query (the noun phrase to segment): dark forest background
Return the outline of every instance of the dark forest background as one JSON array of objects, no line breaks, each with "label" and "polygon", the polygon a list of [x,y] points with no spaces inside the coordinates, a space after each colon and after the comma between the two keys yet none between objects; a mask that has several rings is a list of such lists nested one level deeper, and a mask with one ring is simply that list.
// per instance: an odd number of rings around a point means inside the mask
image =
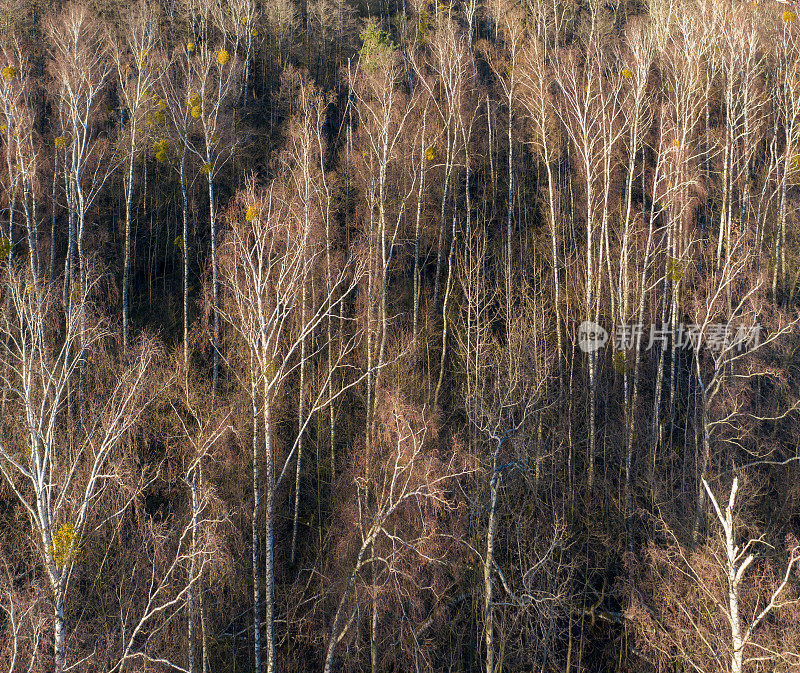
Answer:
[{"label": "dark forest background", "polygon": [[[3,0],[0,17],[0,669],[12,672],[84,671],[284,672],[341,671],[788,673],[800,667],[798,290],[800,286],[800,24],[788,5],[722,0],[451,0],[179,0],[158,2]],[[609,341],[590,349],[584,321],[604,327]]]}]

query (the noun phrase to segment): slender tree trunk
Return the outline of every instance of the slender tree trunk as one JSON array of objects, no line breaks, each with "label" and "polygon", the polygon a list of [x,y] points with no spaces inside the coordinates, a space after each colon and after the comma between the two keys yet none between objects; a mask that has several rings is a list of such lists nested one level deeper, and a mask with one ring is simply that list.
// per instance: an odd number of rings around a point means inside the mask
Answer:
[{"label": "slender tree trunk", "polygon": [[[213,173],[211,169],[208,174],[209,207],[210,225],[211,251],[212,276],[213,316],[213,364],[212,395],[215,399],[218,391],[220,354],[219,349],[219,334],[220,330],[219,319],[219,294],[216,231],[215,204],[215,198]],[[206,159],[210,163],[210,156]]]},{"label": "slender tree trunk", "polygon": [[[29,186],[29,182],[30,178],[25,174],[21,175],[22,193],[22,203],[25,219],[28,248],[29,264],[34,285],[38,283],[39,273],[38,248],[38,235],[35,212],[35,193],[32,192]],[[20,156],[19,159],[20,164],[24,164],[24,157]]]},{"label": "slender tree trunk", "polygon": [[[295,564],[299,518],[301,475],[303,451],[304,405],[305,372],[306,362],[306,340],[304,335],[301,339],[298,409],[298,429],[296,474],[292,537],[290,559],[291,566]],[[301,325],[306,325],[306,286],[304,282],[302,289]]]},{"label": "slender tree trunk", "polygon": [[181,154],[181,159],[179,175],[182,200],[182,232],[183,244],[182,249],[183,255],[183,348],[184,376],[188,378],[189,362],[188,334],[189,278],[189,254],[190,250],[189,239],[188,212],[188,198],[186,189],[185,174],[185,158],[186,150],[184,149]]},{"label": "slender tree trunk", "polygon": [[189,584],[187,592],[187,605],[188,609],[187,622],[187,635],[189,643],[189,673],[195,673],[196,669],[196,633],[194,620],[195,616],[195,608],[194,583],[196,571],[196,560],[195,553],[197,541],[197,517],[198,507],[197,480],[196,475],[193,475],[190,485],[192,502],[192,522],[191,545],[192,553],[189,574]]},{"label": "slender tree trunk", "polygon": [[[330,301],[333,297],[331,247],[332,243],[330,229],[330,201],[326,193],[326,294]],[[333,317],[330,311],[326,317],[327,343],[327,359],[329,395],[332,401],[334,383],[333,346]],[[331,402],[328,406],[330,457],[330,475],[332,491],[336,476],[336,446],[334,401]]]},{"label": "slender tree trunk", "polygon": [[263,419],[265,446],[266,467],[265,518],[265,601],[266,618],[265,622],[266,638],[266,673],[275,673],[275,627],[274,623],[275,607],[274,584],[274,459],[271,432],[271,407],[267,387],[271,384],[264,380],[265,392],[263,402]]},{"label": "slender tree trunk", "polygon": [[251,372],[253,372],[253,380],[251,384],[252,417],[253,429],[252,454],[252,487],[253,499],[251,540],[252,546],[253,596],[254,645],[254,660],[256,673],[261,673],[261,632],[262,616],[260,567],[259,546],[260,481],[259,468],[259,418],[257,381],[254,368],[255,364],[251,354]]},{"label": "slender tree trunk", "polygon": [[[79,302],[85,301],[86,285],[86,263],[84,251],[84,233],[86,210],[83,191],[78,180],[76,178],[76,192],[78,208],[77,227],[77,245],[79,276]],[[83,336],[86,332],[86,311],[81,311],[81,352],[79,368],[78,401],[78,420],[79,428],[83,428],[84,395],[86,368],[85,340]]]},{"label": "slender tree trunk", "polygon": [[500,449],[502,445],[502,440],[498,440],[498,444],[494,452],[492,464],[492,475],[490,481],[490,500],[489,517],[486,540],[486,551],[483,570],[484,590],[484,637],[486,650],[485,655],[485,673],[495,673],[494,650],[494,640],[493,585],[494,548],[497,522],[497,506],[499,483],[499,474],[497,470],[497,463]]},{"label": "slender tree trunk", "polygon": [[444,241],[446,228],[445,221],[445,215],[452,161],[451,156],[451,130],[449,122],[447,125],[445,165],[444,170],[444,180],[441,207],[439,233],[437,249],[437,261],[434,288],[433,304],[434,308],[438,306],[439,296],[439,292],[443,262]]},{"label": "slender tree trunk", "polygon": [[132,137],[129,160],[125,178],[125,229],[122,304],[123,312],[123,353],[127,351],[129,341],[130,321],[129,296],[131,253],[132,207],[133,185],[134,155],[134,143],[133,138],[136,132],[135,123],[131,129]]},{"label": "slender tree trunk", "polygon": [[693,531],[693,538],[696,540],[704,519],[705,503],[705,492],[701,482],[707,478],[707,470],[710,457],[710,440],[708,410],[708,390],[703,380],[700,365],[700,353],[699,348],[695,347],[694,355],[695,363],[695,372],[700,390],[701,418],[701,453],[699,461],[698,478],[697,501]]},{"label": "slender tree trunk", "polygon": [[551,250],[553,270],[554,292],[554,310],[556,323],[557,357],[559,377],[560,382],[563,363],[563,342],[561,322],[561,310],[558,245],[558,232],[556,218],[556,207],[554,194],[552,170],[549,161],[546,157],[545,161],[548,184],[549,215],[551,234]]},{"label": "slender tree trunk", "polygon": [[512,93],[513,95],[512,83],[509,84],[508,105],[508,127],[507,131],[508,149],[508,188],[507,211],[506,244],[506,264],[507,268],[506,277],[506,314],[508,320],[511,315],[512,291],[512,245],[513,223],[513,200],[514,196],[513,167],[513,141],[512,136],[513,124]]},{"label": "slender tree trunk", "polygon": [[370,642],[370,651],[371,673],[378,673],[378,646],[377,639],[378,617],[377,582],[377,574],[375,556],[374,540],[371,549],[371,558],[370,563],[372,576],[373,594],[371,609]]},{"label": "slender tree trunk", "polygon": [[201,647],[202,673],[208,673],[209,668],[208,651],[208,634],[207,629],[205,605],[203,588],[202,584],[202,580],[200,580],[198,589],[199,605],[199,612],[201,628]]},{"label": "slender tree trunk", "polygon": [[496,187],[496,180],[493,156],[493,144],[492,140],[493,136],[492,123],[492,108],[490,104],[489,95],[487,91],[486,98],[487,122],[487,129],[488,155],[490,167],[490,171],[492,190],[492,196],[493,198]]},{"label": "slender tree trunk", "polygon": [[[587,474],[587,488],[591,493],[594,483],[595,461],[596,426],[596,356],[595,352],[587,352],[589,411]],[[586,303],[587,320],[591,318],[594,301],[594,294],[595,284],[593,258],[594,235],[593,208],[592,202],[593,198],[591,183],[592,168],[586,163],[585,168],[587,175],[587,230],[586,234],[587,256]]]},{"label": "slender tree trunk", "polygon": [[448,269],[442,308],[443,325],[442,332],[442,348],[439,366],[439,374],[437,384],[434,395],[433,406],[437,407],[439,396],[443,382],[447,351],[448,327],[448,318],[447,314],[448,306],[448,302],[451,292],[453,268],[453,260],[455,251],[456,231],[456,218],[454,213],[453,218],[451,245],[450,253],[448,257]]},{"label": "slender tree trunk", "polygon": [[789,150],[786,150],[782,175],[779,208],[778,227],[775,235],[774,252],[774,260],[772,286],[773,301],[778,304],[778,288],[779,266],[784,274],[785,272],[785,267],[783,263],[785,259],[785,253],[784,249],[785,239],[786,206],[788,183],[788,176],[790,168]]},{"label": "slender tree trunk", "polygon": [[49,279],[52,283],[55,277],[56,261],[56,256],[55,252],[56,248],[55,238],[56,226],[56,203],[58,176],[58,153],[54,152],[54,167],[52,192],[51,213],[50,255],[50,262]]},{"label": "slender tree trunk", "polygon": [[344,629],[346,632],[347,624],[342,623],[347,602],[354,588],[358,572],[367,561],[365,557],[367,550],[371,549],[378,532],[377,521],[363,542],[357,556],[353,571],[349,576],[345,589],[335,612],[327,645],[323,673],[333,673],[333,663],[336,647],[340,640]]},{"label": "slender tree trunk", "polygon": [[426,142],[426,128],[427,106],[423,113],[421,140],[420,177],[420,182],[417,201],[414,248],[413,291],[413,327],[412,331],[415,347],[418,339],[420,288],[420,230],[425,179]]},{"label": "slender tree trunk", "polygon": [[[55,673],[64,673],[66,665],[66,648],[65,644],[66,636],[66,631],[63,580],[58,582],[54,592],[54,669]],[[55,561],[51,561],[55,566]]]}]

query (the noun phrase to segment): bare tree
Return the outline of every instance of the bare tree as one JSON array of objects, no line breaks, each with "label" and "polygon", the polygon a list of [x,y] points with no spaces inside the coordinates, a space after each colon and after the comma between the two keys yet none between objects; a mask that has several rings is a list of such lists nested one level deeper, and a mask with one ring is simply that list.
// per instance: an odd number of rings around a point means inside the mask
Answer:
[{"label": "bare tree", "polygon": [[[215,181],[219,173],[232,156],[237,142],[230,108],[238,88],[241,65],[238,59],[238,40],[229,45],[223,42],[215,50],[198,35],[191,44],[191,49],[182,45],[169,66],[164,69],[161,85],[172,113],[173,129],[179,141],[179,151],[183,154],[189,151],[200,163],[200,173],[205,176],[208,188],[212,283],[212,308],[213,390],[216,395],[218,385],[220,356],[219,345],[219,278],[217,245],[218,231],[218,205],[216,201]],[[179,113],[183,109],[188,110],[188,115]]]},{"label": "bare tree", "polygon": [[349,75],[349,84],[355,98],[354,106],[362,133],[359,139],[365,147],[361,151],[366,208],[364,225],[368,263],[366,298],[367,363],[366,398],[368,427],[371,422],[381,372],[385,362],[390,320],[389,309],[389,291],[390,269],[396,253],[396,245],[408,202],[414,191],[417,177],[412,162],[411,177],[404,170],[401,153],[417,103],[417,98],[408,96],[402,85],[403,72],[396,46],[376,24],[370,23],[362,34],[364,42],[358,69]]},{"label": "bare tree", "polygon": [[7,667],[7,673],[14,673],[25,670],[30,671],[35,670],[37,662],[41,657],[40,644],[43,634],[47,629],[46,620],[43,616],[41,594],[34,588],[22,590],[17,585],[20,580],[5,561],[3,578],[0,582],[0,612],[4,613],[6,626],[5,631],[6,638],[5,647],[1,652]]},{"label": "bare tree", "polygon": [[[458,507],[449,490],[450,483],[469,473],[469,469],[460,463],[456,453],[451,452],[448,459],[441,458],[435,448],[435,423],[424,411],[409,407],[397,394],[387,396],[371,445],[362,454],[350,475],[356,490],[354,508],[346,508],[339,515],[345,518],[342,523],[356,538],[346,545],[351,549],[336,606],[326,639],[324,672],[329,673],[333,670],[337,651],[362,613],[372,615],[385,609],[388,605],[374,606],[375,602],[382,600],[379,592],[399,590],[406,577],[414,572],[409,563],[420,562],[426,567],[440,562],[440,554],[447,553],[441,545],[441,532],[427,526],[420,527],[416,512],[434,509],[444,514]],[[411,635],[414,639],[421,625],[414,625]],[[419,651],[421,642],[414,640],[411,645]],[[373,639],[374,622],[372,618],[370,641]],[[334,566],[341,566],[342,560],[337,558]],[[366,603],[370,610],[360,609]]]},{"label": "bare tree", "polygon": [[[562,97],[562,104],[556,108],[569,137],[583,184],[583,199],[585,203],[585,274],[582,268],[580,274],[585,278],[581,319],[598,323],[601,301],[603,277],[609,269],[608,230],[610,215],[610,197],[613,178],[612,167],[617,145],[624,136],[619,99],[623,78],[607,75],[610,56],[591,43],[582,61],[576,52],[566,53],[556,61],[555,80]],[[595,472],[597,421],[597,383],[598,355],[596,351],[586,353],[588,381],[588,421],[587,488],[593,489]]]},{"label": "bare tree", "polygon": [[3,117],[2,134],[6,167],[8,172],[8,181],[5,185],[9,194],[8,226],[9,262],[14,260],[14,239],[15,215],[19,205],[23,211],[29,262],[35,280],[40,274],[38,227],[36,212],[38,152],[33,102],[34,88],[30,62],[19,41],[13,39],[2,48],[3,60],[10,64],[3,69],[0,84],[0,113]]},{"label": "bare tree", "polygon": [[[253,532],[254,624],[258,633],[262,619],[259,581],[260,573],[258,521],[261,495],[260,454],[266,456],[266,466],[264,502],[266,530],[265,551],[266,666],[269,673],[275,670],[274,541],[276,480],[273,411],[276,396],[285,380],[300,364],[298,360],[304,341],[335,312],[361,279],[361,268],[346,262],[336,275],[330,289],[317,295],[314,305],[303,309],[302,303],[304,286],[314,274],[324,252],[321,241],[303,216],[302,202],[292,202],[279,184],[273,183],[266,189],[257,191],[252,183],[231,217],[231,231],[226,242],[222,278],[228,300],[219,312],[243,340],[245,368],[252,403],[253,441]],[[260,646],[260,636],[256,635],[256,647]],[[260,442],[259,431],[263,436],[263,450]]]},{"label": "bare tree", "polygon": [[77,430],[65,420],[69,382],[84,358],[99,354],[111,335],[108,325],[94,315],[93,306],[87,301],[69,303],[62,311],[52,284],[34,285],[31,273],[14,268],[2,289],[11,306],[0,322],[2,341],[2,382],[13,397],[6,410],[0,447],[0,471],[30,518],[31,534],[36,541],[37,554],[49,581],[54,613],[54,670],[61,673],[67,665],[65,603],[69,596],[73,568],[78,560],[91,509],[103,493],[112,475],[106,472],[110,456],[138,420],[147,401],[147,376],[157,357],[153,344],[142,341],[128,364],[114,367],[114,375],[111,381],[93,381],[87,403],[93,414],[85,421],[78,445],[71,441]]},{"label": "bare tree", "polygon": [[694,527],[697,532],[705,516],[705,490],[699,487],[714,467],[713,460],[719,458],[724,466],[729,454],[715,450],[724,446],[732,447],[738,464],[774,458],[767,451],[761,451],[742,436],[751,423],[770,422],[784,418],[798,409],[798,403],[789,397],[775,396],[773,405],[766,406],[758,401],[758,381],[780,380],[782,374],[761,357],[789,335],[797,323],[797,318],[778,311],[768,311],[763,295],[765,279],[753,273],[754,282],[748,285],[742,283],[743,275],[752,273],[750,251],[746,236],[730,240],[731,249],[722,261],[722,267],[708,279],[707,284],[698,284],[689,309],[692,323],[684,328],[683,347],[691,350],[693,357],[692,368],[698,388],[696,399],[699,455],[696,468],[697,502]]},{"label": "bare tree", "polygon": [[[477,429],[482,440],[488,444],[490,460],[485,469],[488,476],[488,517],[485,541],[485,551],[482,556],[484,601],[483,628],[486,673],[495,673],[494,577],[497,572],[502,573],[495,559],[495,551],[498,516],[498,500],[504,471],[516,464],[513,459],[503,462],[509,445],[539,404],[548,372],[550,359],[545,353],[545,334],[539,334],[537,328],[539,312],[536,299],[527,293],[515,296],[512,301],[503,300],[503,292],[508,286],[495,287],[485,276],[485,233],[478,232],[476,251],[459,265],[459,276],[465,300],[458,331],[460,352],[467,374],[465,409],[468,421]],[[494,335],[492,326],[499,319],[504,325],[505,337],[502,342]],[[514,316],[505,314],[504,307],[515,305]]]},{"label": "bare tree", "polygon": [[[48,29],[52,44],[52,73],[58,90],[57,101],[66,153],[65,176],[70,228],[65,274],[65,295],[70,302],[87,300],[89,254],[84,248],[88,214],[119,163],[108,137],[103,137],[100,104],[109,78],[112,72],[103,40],[103,25],[91,16],[87,7],[80,5],[68,5],[57,20],[50,21]],[[82,419],[85,403],[84,391],[86,372],[85,345],[81,342],[70,346],[80,347],[81,353],[78,369],[78,416]]]},{"label": "bare tree", "polygon": [[[633,603],[628,613],[632,624],[647,652],[656,657],[657,670],[669,670],[676,664],[704,672],[739,673],[764,667],[795,667],[800,659],[799,638],[796,627],[796,567],[800,557],[800,548],[793,539],[787,539],[788,550],[769,552],[773,548],[762,535],[742,539],[740,531],[749,527],[735,510],[739,484],[738,478],[734,477],[724,510],[717,500],[706,480],[703,486],[713,506],[720,532],[696,550],[683,545],[670,527],[664,526],[669,546],[662,550],[651,544],[650,551],[652,570],[647,572],[647,578],[633,593]],[[776,557],[788,553],[788,560],[780,563]]]},{"label": "bare tree", "polygon": [[[208,641],[205,620],[205,610],[203,598],[203,570],[213,555],[214,550],[205,533],[209,523],[219,523],[210,519],[204,521],[209,498],[208,491],[204,483],[203,463],[219,440],[230,430],[229,420],[231,412],[219,419],[206,417],[192,400],[188,382],[185,378],[181,408],[173,407],[181,425],[188,449],[188,465],[183,480],[189,488],[191,496],[191,535],[186,597],[187,619],[187,635],[189,643],[188,668],[190,673],[196,672],[197,631],[195,623],[196,615],[200,614],[201,636],[200,656],[204,673],[208,670]],[[199,601],[195,600],[195,592],[199,593]]]},{"label": "bare tree", "polygon": [[126,146],[126,163],[123,182],[125,194],[125,232],[122,291],[123,337],[123,348],[127,349],[130,327],[130,311],[129,300],[130,286],[133,186],[134,166],[143,144],[143,127],[146,121],[152,122],[154,113],[162,116],[166,101],[162,104],[158,95],[154,90],[158,72],[158,56],[155,52],[158,36],[157,14],[154,7],[142,0],[128,12],[120,37],[116,32],[108,35],[107,40],[116,71],[118,88],[124,107],[125,123],[123,127]]},{"label": "bare tree", "polygon": [[[85,6],[69,5],[58,21],[50,22],[49,31],[53,46],[53,76],[58,87],[57,100],[60,110],[68,158],[66,165],[68,205],[75,222],[70,238],[70,256],[68,270],[71,288],[77,281],[83,288],[77,296],[85,295],[86,256],[83,247],[85,236],[87,214],[116,167],[116,160],[110,157],[111,148],[106,138],[101,137],[99,107],[111,70],[102,39],[102,25],[95,20]],[[77,253],[78,273],[75,277],[74,253]]]},{"label": "bare tree", "polygon": [[[208,568],[221,564],[218,529],[222,522],[215,510],[213,491],[203,479],[203,462],[213,457],[213,449],[230,427],[227,422],[231,412],[216,418],[205,418],[184,390],[179,403],[171,403],[187,445],[186,463],[180,478],[189,493],[189,510],[177,526],[158,523],[152,519],[146,521],[142,531],[144,558],[136,558],[141,568],[120,587],[120,595],[127,597],[125,609],[120,605],[121,631],[125,636],[120,653],[111,671],[124,671],[128,662],[146,662],[189,673],[196,672],[197,644],[196,615],[200,616],[201,638],[200,658],[203,672],[208,671],[208,641],[205,624],[203,597],[203,578]],[[185,668],[176,657],[170,657],[166,650],[170,623],[184,611],[186,615],[187,655],[188,662]],[[198,592],[201,600],[195,600]]]}]

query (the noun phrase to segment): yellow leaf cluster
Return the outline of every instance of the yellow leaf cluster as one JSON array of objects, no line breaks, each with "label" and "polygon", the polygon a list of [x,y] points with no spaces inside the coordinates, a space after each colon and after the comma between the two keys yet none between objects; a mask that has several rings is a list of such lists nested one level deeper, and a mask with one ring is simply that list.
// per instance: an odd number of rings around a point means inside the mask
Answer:
[{"label": "yellow leaf cluster", "polygon": [[217,52],[216,58],[217,62],[220,66],[224,66],[230,60],[230,56],[227,50],[222,49]]},{"label": "yellow leaf cluster", "polygon": [[167,155],[169,147],[168,141],[164,139],[158,141],[154,144],[154,148],[155,158],[159,163],[163,163],[167,159]]},{"label": "yellow leaf cluster", "polygon": [[680,282],[684,275],[687,265],[684,261],[676,259],[671,259],[667,264],[667,272],[673,282]]},{"label": "yellow leaf cluster", "polygon": [[626,355],[625,351],[620,350],[613,353],[612,359],[614,370],[619,374],[624,374],[628,369],[628,364]]},{"label": "yellow leaf cluster", "polygon": [[59,569],[69,566],[76,560],[79,552],[78,539],[78,535],[73,524],[66,523],[61,525],[52,540],[48,551]]},{"label": "yellow leaf cluster", "polygon": [[81,287],[79,283],[75,283],[75,284],[69,296],[70,302],[76,302],[82,297]]}]

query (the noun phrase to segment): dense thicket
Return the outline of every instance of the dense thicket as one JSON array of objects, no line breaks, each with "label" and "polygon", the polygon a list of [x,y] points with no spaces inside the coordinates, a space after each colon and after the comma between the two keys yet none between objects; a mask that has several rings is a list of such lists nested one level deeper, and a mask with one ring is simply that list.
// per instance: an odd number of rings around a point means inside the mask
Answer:
[{"label": "dense thicket", "polygon": [[589,3],[538,0],[362,2],[358,0],[196,0],[70,3],[6,0],[0,45],[0,668],[17,671],[479,671],[790,672],[800,667],[798,290],[800,286],[800,22],[782,5],[707,0]]}]

